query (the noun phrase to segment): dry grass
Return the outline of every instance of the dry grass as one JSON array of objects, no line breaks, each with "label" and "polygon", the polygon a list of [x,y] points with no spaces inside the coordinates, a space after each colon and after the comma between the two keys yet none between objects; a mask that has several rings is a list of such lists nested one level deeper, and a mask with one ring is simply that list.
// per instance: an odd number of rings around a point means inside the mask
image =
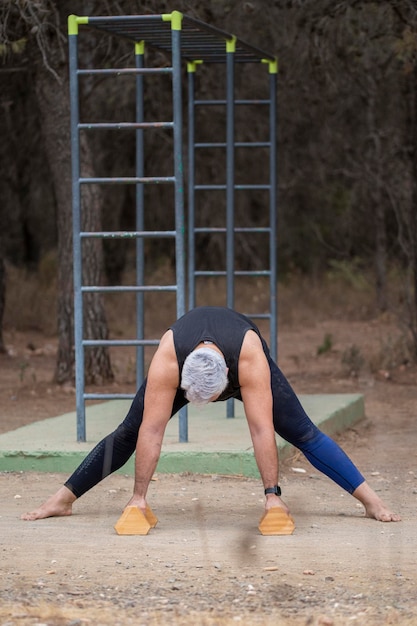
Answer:
[{"label": "dry grass", "polygon": [[[315,277],[296,275],[288,277],[278,285],[278,307],[279,325],[281,329],[307,325],[312,326],[326,320],[357,321],[368,321],[378,319],[382,324],[386,324],[387,332],[381,335],[380,345],[367,359],[367,365],[371,371],[396,367],[413,360],[409,334],[400,305],[398,273],[392,275],[389,289],[393,313],[386,313],[381,317],[376,307],[374,292],[366,272],[358,272],[346,265],[337,265],[328,274]],[[57,325],[56,314],[57,307],[56,262],[53,255],[43,260],[37,273],[30,273],[14,267],[7,267],[7,291],[4,329],[10,332],[38,331],[46,337],[55,337]],[[130,338],[135,336],[136,314],[136,295],[131,293],[118,293],[104,296],[104,302],[111,338]],[[168,323],[176,318],[175,292],[153,292],[144,294],[145,318],[145,336],[158,338],[165,330]],[[269,308],[269,288],[267,279],[262,277],[252,278],[237,277],[235,283],[235,308],[247,314],[267,312]],[[197,280],[196,304],[225,305],[225,279],[213,277]],[[148,285],[166,285],[175,284],[175,275],[170,265],[161,265],[147,280]],[[342,364],[347,370],[356,371],[363,365],[361,349],[352,345],[342,356]],[[133,350],[123,367],[129,379],[129,369],[135,370],[135,355]],[[124,285],[135,284],[134,274],[128,272],[123,279]],[[268,322],[260,320],[259,326],[268,338]],[[152,356],[153,348],[146,348],[147,361]]]},{"label": "dry grass", "polygon": [[38,272],[34,273],[12,266],[7,266],[6,303],[3,322],[6,329],[17,331],[35,330],[41,332],[46,336],[54,336],[57,331],[57,293],[54,262],[52,259],[41,264]]},{"label": "dry grass", "polygon": [[[274,612],[269,615],[253,613],[243,613],[242,615],[226,616],[214,613],[193,611],[186,614],[181,614],[175,610],[159,612],[141,611],[137,608],[127,609],[111,606],[99,607],[81,602],[77,602],[78,606],[65,605],[61,606],[41,600],[38,604],[29,605],[14,603],[4,603],[0,608],[0,623],[6,626],[82,626],[124,626],[128,625],[139,626],[162,626],[168,623],[178,626],[235,626],[239,624],[247,626],[344,626],[350,618],[334,616],[330,617],[317,611],[316,615],[307,615],[289,616]],[[358,626],[415,626],[415,617],[408,618],[393,609],[382,615],[370,614],[356,615],[354,623]]]},{"label": "dry grass", "polygon": [[253,617],[247,615],[238,620],[233,617],[226,617],[203,612],[181,615],[173,611],[168,613],[141,611],[137,609],[128,610],[117,608],[86,606],[79,608],[67,606],[62,607],[41,601],[37,606],[28,606],[12,604],[0,607],[0,617],[1,623],[10,625],[37,626],[41,624],[49,626],[81,626],[85,625],[124,626],[131,624],[135,626],[161,626],[167,623],[175,624],[175,626],[234,626],[238,624],[255,624],[259,626],[274,626],[278,623],[290,626],[299,626],[307,624],[304,618],[282,618],[277,620],[277,615],[273,616]]},{"label": "dry grass", "polygon": [[[289,324],[342,316],[354,319],[362,319],[374,313],[374,296],[370,288],[363,288],[368,283],[348,284],[344,277],[331,275],[314,278],[302,276],[292,276],[278,286],[280,324]],[[4,321],[5,326],[20,331],[35,329],[50,334],[56,333],[57,290],[56,277],[56,264],[53,257],[47,257],[40,265],[36,274],[10,265],[7,269],[7,280],[6,305]],[[248,278],[237,277],[235,283],[235,308],[248,313],[268,311],[269,306],[269,283],[264,277]],[[105,306],[110,328],[117,337],[135,326],[135,294],[120,293],[105,297]],[[145,293],[145,309],[149,314],[148,325],[163,327],[169,314],[169,319],[176,317],[175,294],[167,292]],[[226,290],[225,279],[213,277],[197,281],[196,298],[197,305],[226,305]],[[175,283],[175,274],[168,265],[161,265],[147,280],[147,285],[169,285]],[[123,277],[123,285],[135,284],[134,273],[130,272]]]}]

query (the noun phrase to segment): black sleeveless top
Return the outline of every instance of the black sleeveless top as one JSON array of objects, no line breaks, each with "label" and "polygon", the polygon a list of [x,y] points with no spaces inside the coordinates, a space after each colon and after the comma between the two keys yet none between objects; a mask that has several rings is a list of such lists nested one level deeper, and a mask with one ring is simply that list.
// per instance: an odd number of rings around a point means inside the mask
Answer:
[{"label": "black sleeveless top", "polygon": [[244,337],[248,330],[254,330],[261,339],[265,353],[269,352],[257,326],[246,316],[226,307],[215,307],[207,306],[194,308],[176,321],[170,328],[173,332],[174,344],[179,367],[180,379],[184,362],[187,356],[201,343],[205,341],[214,343],[222,352],[229,370],[228,375],[229,384],[216,401],[223,401],[233,397],[240,397],[240,387],[238,377],[238,362]]}]

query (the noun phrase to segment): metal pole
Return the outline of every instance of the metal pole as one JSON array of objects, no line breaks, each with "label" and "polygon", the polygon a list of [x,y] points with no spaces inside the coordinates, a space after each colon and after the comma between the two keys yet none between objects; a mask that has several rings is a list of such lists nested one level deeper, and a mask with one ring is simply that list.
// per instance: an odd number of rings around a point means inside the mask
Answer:
[{"label": "metal pole", "polygon": [[187,64],[188,74],[188,292],[189,296],[188,301],[188,309],[190,310],[196,306],[195,255],[195,191],[194,187],[195,183],[195,111],[194,104],[195,82],[195,63],[190,62]]},{"label": "metal pole", "polygon": [[277,315],[277,92],[277,64],[269,63],[270,79],[270,317],[270,347],[272,359],[277,360],[278,345],[277,326],[278,322]]},{"label": "metal pole", "polygon": [[78,124],[79,120],[79,89],[77,73],[78,59],[78,25],[74,16],[70,16],[68,20],[70,100],[71,161],[72,173],[72,209],[73,231],[73,273],[74,295],[74,327],[75,361],[76,405],[77,423],[77,441],[86,441],[85,405],[84,400],[84,360],[83,337],[83,300],[81,288],[82,284],[82,250],[80,233],[81,229],[81,197],[79,180],[80,176],[80,150]]},{"label": "metal pole", "polygon": [[[143,237],[136,237],[136,286],[144,286],[144,242]],[[144,133],[143,129],[136,129],[136,176],[140,178],[144,177]],[[144,232],[144,187],[142,183],[136,184],[136,230],[140,232]],[[144,339],[144,292],[138,291],[136,295],[136,338],[141,340]],[[143,74],[136,74],[136,122],[140,123],[144,121],[143,78]],[[136,388],[138,389],[142,383],[144,378],[144,348],[141,344],[136,347]],[[144,64],[144,41],[135,44],[135,64],[137,69],[143,68]]]},{"label": "metal pole", "polygon": [[[174,152],[175,187],[175,217],[176,239],[176,271],[177,293],[177,319],[185,314],[185,260],[184,241],[185,237],[184,212],[184,198],[182,128],[182,95],[181,72],[181,31],[182,15],[178,12],[174,11],[171,15],[172,56],[173,72],[173,90]],[[188,425],[187,410],[181,409],[179,416],[179,442],[188,442]]]},{"label": "metal pole", "polygon": [[[234,64],[235,38],[226,42],[226,78],[227,82],[226,89],[226,277],[227,307],[234,308],[234,185],[235,179],[234,172],[235,168],[234,123]],[[234,401],[231,399],[227,401],[227,417],[230,418],[234,417]]]}]

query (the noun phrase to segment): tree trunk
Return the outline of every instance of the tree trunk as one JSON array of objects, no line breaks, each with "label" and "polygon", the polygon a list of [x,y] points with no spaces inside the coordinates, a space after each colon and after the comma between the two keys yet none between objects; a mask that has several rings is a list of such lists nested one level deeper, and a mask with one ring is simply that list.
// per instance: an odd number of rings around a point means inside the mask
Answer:
[{"label": "tree trunk", "polygon": [[[36,50],[35,77],[42,133],[56,197],[58,237],[58,326],[59,342],[55,378],[58,384],[73,380],[75,363],[74,348],[73,262],[72,240],[71,163],[69,87],[66,50],[61,49],[57,41],[51,37],[48,53],[48,62],[60,80],[45,66],[38,50]],[[85,336],[94,339],[107,338],[108,334],[105,312],[100,296],[97,294],[85,299]],[[85,363],[86,383],[97,383],[113,378],[108,351],[102,348],[89,349]],[[85,243],[84,281],[89,284],[99,284],[102,267],[101,245],[97,242]],[[84,195],[85,204],[88,208],[86,223],[91,230],[101,230],[101,191],[89,189]],[[82,160],[84,171],[92,171],[92,159],[87,143],[83,141]],[[59,7],[61,23],[66,23],[66,16],[70,13],[63,2]]]},{"label": "tree trunk", "polygon": [[410,257],[411,288],[410,307],[410,327],[413,339],[413,345],[414,357],[417,362],[417,64],[415,63],[412,75],[412,126],[410,134],[412,147],[411,152],[411,163],[413,178],[412,197],[411,202],[409,223]]},{"label": "tree trunk", "polygon": [[412,339],[412,350],[414,359],[417,363],[417,64],[415,63],[412,71],[407,77],[405,85],[405,97],[407,105],[407,111],[405,127],[406,137],[406,145],[408,145],[408,153],[411,178],[411,191],[409,195],[409,205],[399,214],[398,218],[401,222],[403,233],[402,247],[405,253],[408,266],[408,280],[406,286],[406,300],[408,307],[408,316],[407,323]]},{"label": "tree trunk", "polygon": [[[100,294],[94,293],[89,293],[84,296],[84,337],[91,339],[108,339],[108,330],[105,312]],[[101,285],[104,269],[104,265],[102,239],[88,239],[83,241],[83,284],[94,285]],[[101,188],[96,185],[84,185],[82,196],[82,228],[86,231],[102,231],[101,220],[103,201]],[[113,376],[108,351],[102,347],[88,349],[85,354],[85,375],[86,383],[93,384],[99,384],[107,380],[112,380]],[[82,135],[80,139],[80,147],[83,176],[94,176],[93,157],[86,136]]]},{"label": "tree trunk", "polygon": [[1,241],[0,243],[0,353],[5,353],[6,351],[3,338],[3,319],[5,303],[6,287],[5,282],[5,268],[3,256],[3,252],[1,248]]}]

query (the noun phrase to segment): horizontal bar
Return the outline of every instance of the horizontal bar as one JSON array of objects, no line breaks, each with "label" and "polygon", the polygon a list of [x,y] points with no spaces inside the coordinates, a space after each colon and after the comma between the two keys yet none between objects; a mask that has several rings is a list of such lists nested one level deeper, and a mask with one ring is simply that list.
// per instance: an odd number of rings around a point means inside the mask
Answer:
[{"label": "horizontal bar", "polygon": [[[232,104],[239,105],[248,105],[252,104],[257,105],[268,105],[272,102],[269,99],[265,100],[245,100],[239,99],[241,100],[234,100]],[[195,100],[194,105],[202,106],[203,105],[226,105],[228,101],[224,99],[218,100]]]},{"label": "horizontal bar", "polygon": [[194,148],[223,148],[227,147],[227,143],[223,142],[220,142],[216,143],[196,143],[194,144]]},{"label": "horizontal bar", "polygon": [[172,74],[172,67],[152,68],[148,67],[146,68],[105,68],[101,69],[95,68],[87,69],[85,68],[76,70],[77,75],[114,75],[112,74],[121,75],[125,75],[132,74],[136,75],[153,74]]},{"label": "horizontal bar", "polygon": [[[271,188],[271,184],[256,184],[250,185],[236,184],[232,187],[236,190],[266,190]],[[218,185],[215,184],[211,185],[194,185],[194,190],[223,190],[227,188],[226,184],[220,184]]]},{"label": "horizontal bar", "polygon": [[104,346],[108,347],[113,346],[148,346],[159,345],[159,340],[141,340],[137,339],[133,340],[121,340],[83,340],[81,344],[88,347],[95,346]]},{"label": "horizontal bar", "polygon": [[210,185],[194,185],[194,190],[222,190],[226,189],[226,185],[225,184],[217,185],[214,184]]},{"label": "horizontal bar", "polygon": [[135,123],[131,122],[101,123],[79,123],[77,127],[81,130],[104,129],[114,130],[137,129],[160,128],[173,128],[175,123],[171,122],[147,122]]},{"label": "horizontal bar", "polygon": [[136,184],[140,183],[147,184],[170,183],[175,182],[175,177],[110,177],[98,178],[93,177],[89,178],[79,178],[79,184]]},{"label": "horizontal bar", "polygon": [[[235,142],[233,145],[234,147],[239,148],[266,147],[270,147],[272,143],[268,142]],[[223,142],[213,143],[209,143],[199,142],[194,144],[194,148],[226,148],[228,143]]]},{"label": "horizontal bar", "polygon": [[171,291],[177,291],[177,285],[168,285],[164,286],[157,285],[153,286],[85,286],[81,287],[81,293],[109,293],[132,292],[148,292]]},{"label": "horizontal bar", "polygon": [[166,237],[168,238],[176,236],[176,231],[125,231],[103,232],[84,232],[80,232],[80,238],[92,238],[115,239],[132,239],[139,238],[162,237]]},{"label": "horizontal bar", "polygon": [[[255,276],[253,277],[262,276],[268,276],[272,273],[268,270],[250,271],[239,271],[237,270],[233,272],[233,276]],[[193,271],[194,276],[227,276],[227,271]]]},{"label": "horizontal bar", "polygon": [[84,400],[100,400],[123,399],[133,399],[135,396],[135,394],[122,393],[116,394],[107,394],[89,393],[85,393],[83,396]]},{"label": "horizontal bar", "polygon": [[[232,230],[236,233],[267,233],[271,232],[271,228],[267,227],[236,227]],[[227,229],[224,227],[200,227],[194,229],[194,233],[226,233]]]},{"label": "horizontal bar", "polygon": [[224,271],[194,271],[193,274],[195,276],[226,276],[228,272]]},{"label": "horizontal bar", "polygon": [[236,276],[251,276],[255,277],[260,276],[270,276],[271,273],[270,270],[241,271],[238,270],[234,272],[235,277]]},{"label": "horizontal bar", "polygon": [[147,22],[154,22],[159,24],[161,21],[161,14],[148,14],[144,15],[130,15],[100,16],[88,16],[88,25],[103,25],[103,21],[105,25],[121,23],[122,25],[131,23],[134,25],[138,22],[138,18],[141,24]]},{"label": "horizontal bar", "polygon": [[234,184],[234,189],[239,190],[267,190],[271,189],[271,185],[269,184],[246,184],[248,185],[242,184],[236,184],[235,186]]}]

